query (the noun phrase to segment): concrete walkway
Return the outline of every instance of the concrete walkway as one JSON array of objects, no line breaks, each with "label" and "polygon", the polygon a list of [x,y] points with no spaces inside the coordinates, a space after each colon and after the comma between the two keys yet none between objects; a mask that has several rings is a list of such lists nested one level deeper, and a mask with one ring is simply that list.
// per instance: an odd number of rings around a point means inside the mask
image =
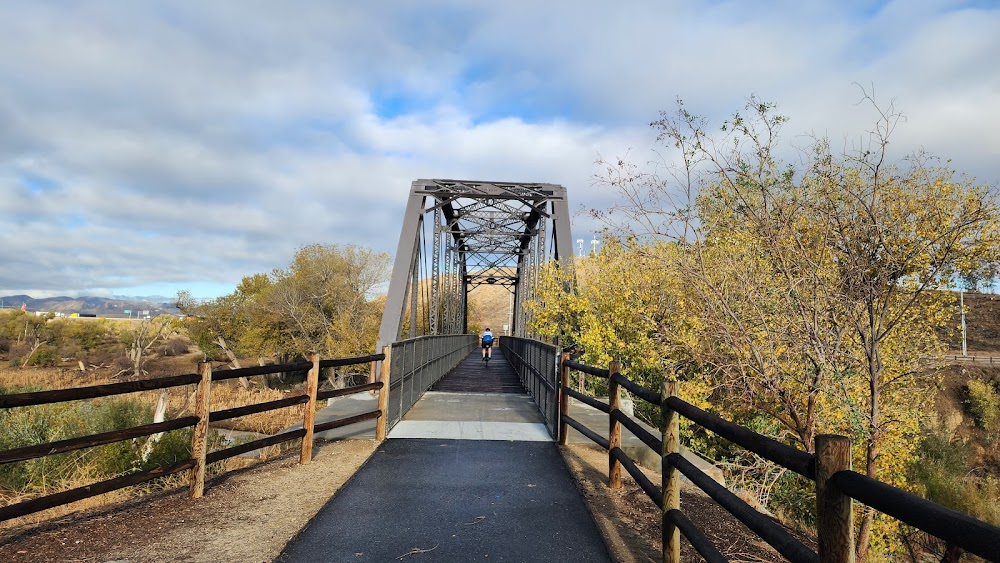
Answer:
[{"label": "concrete walkway", "polygon": [[402,440],[384,441],[373,456],[285,549],[277,560],[287,562],[364,561],[494,561],[517,562],[552,561],[601,562],[611,561],[600,535],[554,443],[530,442],[440,440],[436,439]]},{"label": "concrete walkway", "polygon": [[553,441],[537,408],[520,383],[517,376],[499,349],[493,349],[493,357],[488,366],[482,361],[481,350],[472,351],[459,365],[442,379],[418,401],[388,435],[390,439],[405,438],[450,439],[463,440]]}]

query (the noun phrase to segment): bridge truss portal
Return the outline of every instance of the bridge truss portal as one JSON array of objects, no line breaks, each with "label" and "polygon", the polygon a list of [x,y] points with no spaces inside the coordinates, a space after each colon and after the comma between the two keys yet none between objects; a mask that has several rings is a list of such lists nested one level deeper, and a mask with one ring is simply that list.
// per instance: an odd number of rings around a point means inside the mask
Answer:
[{"label": "bridge truss portal", "polygon": [[528,317],[521,305],[534,296],[540,267],[550,260],[567,261],[573,259],[566,189],[560,185],[537,183],[513,183],[424,179],[413,181],[406,208],[379,334],[378,347],[406,338],[424,335],[459,334],[468,332],[468,296],[470,291],[483,284],[504,286],[512,293],[514,305],[510,333],[524,337]]}]

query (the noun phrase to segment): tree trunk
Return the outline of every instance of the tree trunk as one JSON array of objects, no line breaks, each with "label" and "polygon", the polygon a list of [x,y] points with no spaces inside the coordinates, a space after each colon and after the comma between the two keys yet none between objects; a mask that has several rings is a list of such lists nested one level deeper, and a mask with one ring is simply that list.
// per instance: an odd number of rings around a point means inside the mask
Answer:
[{"label": "tree trunk", "polygon": [[[160,395],[154,414],[153,423],[157,423],[164,422],[167,407],[169,390],[164,389]],[[147,461],[152,451],[156,444],[161,438],[164,433],[162,432],[151,435],[144,445],[141,454],[141,458],[143,462]]]},{"label": "tree trunk", "polygon": [[[876,463],[880,441],[880,384],[882,367],[879,353],[878,344],[874,336],[870,336],[868,355],[869,361],[869,422],[866,455],[866,475],[871,478],[877,478],[877,470]],[[866,563],[874,515],[874,509],[866,506],[863,510],[857,539],[856,558],[856,563]],[[870,333],[874,334],[876,330],[872,329]]]},{"label": "tree trunk", "polygon": [[36,340],[35,344],[29,353],[25,358],[21,366],[22,368],[27,366],[27,365],[34,354],[41,346],[47,343],[47,341]]},{"label": "tree trunk", "polygon": [[[234,352],[228,347],[223,337],[219,336],[216,342],[222,349],[233,365],[234,369],[241,369],[242,367]],[[241,386],[245,390],[250,388],[249,380],[245,377],[239,377],[238,379]]]},{"label": "tree trunk", "polygon": [[142,359],[142,347],[138,339],[135,340],[130,351],[130,358],[133,364],[133,376],[137,379],[141,377],[142,373],[141,365]]}]

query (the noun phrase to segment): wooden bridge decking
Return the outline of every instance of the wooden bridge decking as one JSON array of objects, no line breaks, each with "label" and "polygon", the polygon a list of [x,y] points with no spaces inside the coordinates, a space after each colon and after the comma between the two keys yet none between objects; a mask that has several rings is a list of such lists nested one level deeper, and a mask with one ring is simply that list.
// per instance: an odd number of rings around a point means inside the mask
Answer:
[{"label": "wooden bridge decking", "polygon": [[492,358],[487,365],[482,359],[482,351],[478,348],[474,350],[455,368],[432,387],[431,391],[481,393],[506,393],[525,394],[526,392],[518,377],[499,348],[494,345],[492,353]]}]

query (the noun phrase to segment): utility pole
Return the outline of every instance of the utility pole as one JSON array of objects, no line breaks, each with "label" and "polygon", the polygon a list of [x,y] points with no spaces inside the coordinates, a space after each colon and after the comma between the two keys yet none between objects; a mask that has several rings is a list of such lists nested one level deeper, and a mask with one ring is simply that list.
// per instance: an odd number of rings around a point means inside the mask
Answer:
[{"label": "utility pole", "polygon": [[967,356],[967,342],[966,319],[964,305],[964,286],[960,290],[960,299],[961,319],[962,341],[962,353],[963,357]]}]

